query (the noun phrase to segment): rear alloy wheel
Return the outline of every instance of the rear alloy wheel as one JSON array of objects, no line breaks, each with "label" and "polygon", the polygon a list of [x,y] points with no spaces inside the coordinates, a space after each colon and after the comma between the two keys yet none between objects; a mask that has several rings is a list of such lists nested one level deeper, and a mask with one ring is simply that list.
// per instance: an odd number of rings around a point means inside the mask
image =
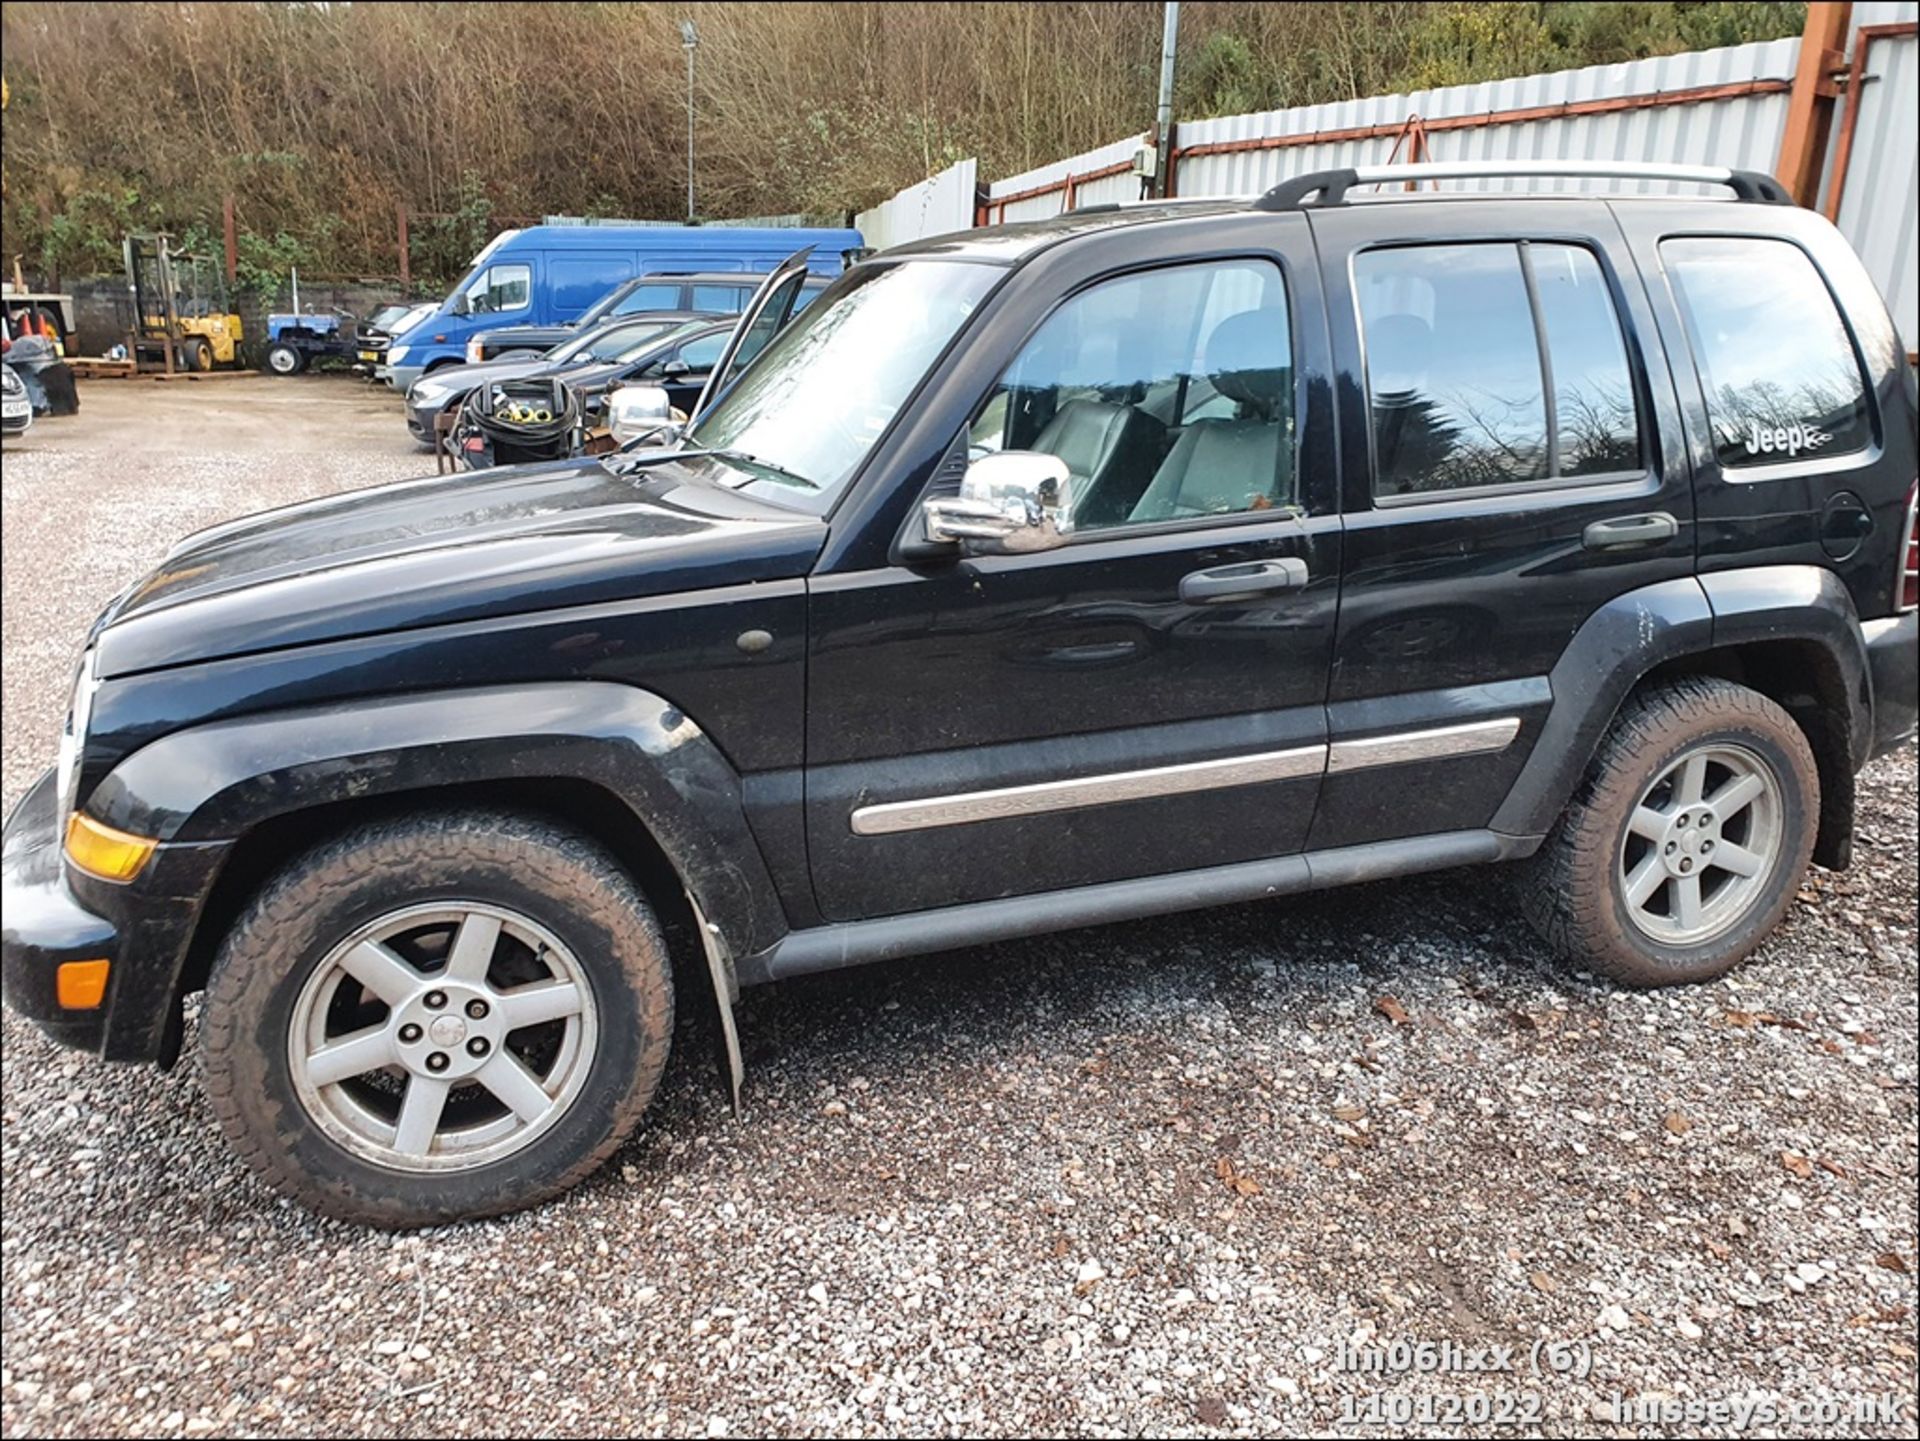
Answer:
[{"label": "rear alloy wheel", "polygon": [[303,353],[294,347],[283,344],[276,344],[269,349],[266,358],[267,368],[271,373],[282,376],[291,376],[299,374],[305,368],[306,358]]},{"label": "rear alloy wheel", "polygon": [[365,825],[298,858],[273,879],[231,929],[209,980],[202,1022],[207,1095],[234,1148],[275,1187],[327,1215],[385,1226],[417,1226],[513,1211],[565,1190],[595,1170],[637,1124],[661,1077],[672,1033],[673,997],[669,962],[651,913],[623,869],[594,842],[543,819],[476,811],[418,816]]},{"label": "rear alloy wheel", "polygon": [[1765,892],[1782,851],[1780,784],[1769,765],[1744,747],[1708,745],[1687,752],[1657,779],[1632,811],[1619,851],[1618,883],[1625,898],[1627,914],[1641,932],[1664,946],[1691,946],[1708,942],[1741,920]]},{"label": "rear alloy wheel", "polygon": [[1561,957],[1623,984],[1640,987],[1703,981],[1721,975],[1754,949],[1786,913],[1811,856],[1820,813],[1819,771],[1804,731],[1778,704],[1750,689],[1719,678],[1688,677],[1638,693],[1625,705],[1559,825],[1536,856],[1520,896],[1527,916]]}]

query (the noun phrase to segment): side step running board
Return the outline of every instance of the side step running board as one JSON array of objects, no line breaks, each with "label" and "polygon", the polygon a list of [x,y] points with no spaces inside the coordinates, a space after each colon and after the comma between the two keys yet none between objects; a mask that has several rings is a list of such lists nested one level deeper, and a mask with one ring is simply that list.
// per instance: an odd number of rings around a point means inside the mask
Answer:
[{"label": "side step running board", "polygon": [[1394,840],[1031,895],[1011,897],[791,932],[767,951],[736,961],[739,984],[751,985],[809,973],[1021,937],[1307,891],[1425,871],[1518,858],[1537,850],[1541,837],[1515,837],[1484,829]]}]

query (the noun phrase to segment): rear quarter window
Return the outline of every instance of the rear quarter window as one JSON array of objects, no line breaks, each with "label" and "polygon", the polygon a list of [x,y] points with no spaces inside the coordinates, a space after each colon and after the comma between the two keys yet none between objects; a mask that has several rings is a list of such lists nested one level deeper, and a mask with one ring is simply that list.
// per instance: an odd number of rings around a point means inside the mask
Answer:
[{"label": "rear quarter window", "polygon": [[1736,469],[1840,456],[1869,448],[1873,438],[1865,384],[1853,344],[1826,284],[1806,253],[1787,241],[1749,237],[1676,237],[1661,241],[1660,252],[1684,317],[1705,393],[1716,454],[1722,467]]}]

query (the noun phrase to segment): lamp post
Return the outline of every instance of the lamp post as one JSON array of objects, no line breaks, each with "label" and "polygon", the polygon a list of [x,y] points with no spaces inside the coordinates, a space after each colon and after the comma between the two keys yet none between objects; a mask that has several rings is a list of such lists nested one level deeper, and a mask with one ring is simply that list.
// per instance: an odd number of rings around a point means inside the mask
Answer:
[{"label": "lamp post", "polygon": [[690,225],[695,217],[694,178],[694,52],[697,45],[697,32],[693,21],[688,19],[680,22],[680,26],[687,67],[687,220]]}]

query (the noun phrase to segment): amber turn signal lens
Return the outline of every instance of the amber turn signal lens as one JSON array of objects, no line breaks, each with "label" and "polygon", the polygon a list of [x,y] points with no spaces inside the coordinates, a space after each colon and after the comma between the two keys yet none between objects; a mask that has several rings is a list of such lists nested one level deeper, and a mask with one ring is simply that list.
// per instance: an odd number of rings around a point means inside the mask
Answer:
[{"label": "amber turn signal lens", "polygon": [[110,962],[105,959],[64,962],[58,966],[56,976],[56,993],[60,1007],[71,1010],[95,1010],[102,1004],[110,970]]},{"label": "amber turn signal lens", "polygon": [[67,857],[77,868],[94,877],[113,882],[130,882],[140,871],[157,845],[156,841],[126,833],[105,825],[77,811],[71,818],[66,832],[65,849]]}]

